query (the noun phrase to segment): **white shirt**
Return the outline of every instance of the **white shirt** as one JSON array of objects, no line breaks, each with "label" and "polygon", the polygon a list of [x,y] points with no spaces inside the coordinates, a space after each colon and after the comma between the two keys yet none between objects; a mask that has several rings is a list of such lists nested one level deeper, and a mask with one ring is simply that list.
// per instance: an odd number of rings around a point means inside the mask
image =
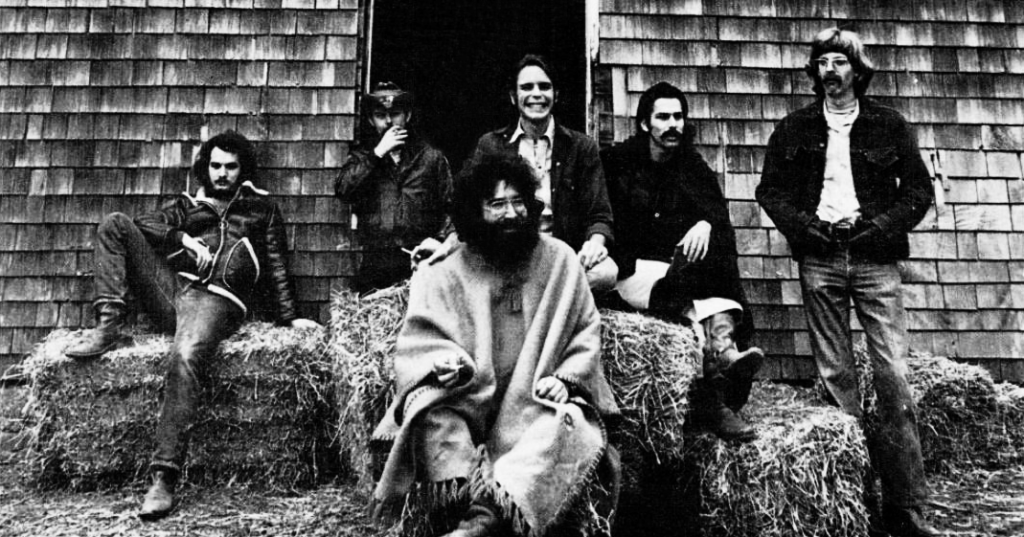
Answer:
[{"label": "white shirt", "polygon": [[518,143],[518,152],[531,166],[540,184],[535,196],[545,204],[541,216],[541,232],[550,233],[553,225],[553,217],[551,187],[551,167],[553,148],[555,123],[552,117],[545,132],[538,139],[534,140],[527,136],[520,122],[510,139],[510,143]]},{"label": "white shirt", "polygon": [[834,223],[847,222],[852,224],[860,217],[860,206],[856,196],[852,172],[850,153],[850,133],[854,122],[859,114],[859,103],[855,103],[853,111],[836,113],[829,111],[827,104],[823,103],[825,119],[828,125],[828,141],[823,188],[816,214],[823,221]]}]

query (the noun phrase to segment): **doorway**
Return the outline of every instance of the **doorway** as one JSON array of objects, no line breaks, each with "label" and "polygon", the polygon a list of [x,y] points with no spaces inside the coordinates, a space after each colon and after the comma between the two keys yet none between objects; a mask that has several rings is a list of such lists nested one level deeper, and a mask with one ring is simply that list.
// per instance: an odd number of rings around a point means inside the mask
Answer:
[{"label": "doorway", "polygon": [[489,131],[511,124],[518,115],[508,96],[508,73],[525,53],[545,55],[559,70],[559,98],[554,113],[559,124],[581,131],[585,129],[587,60],[586,49],[586,0],[374,0],[369,74],[371,86],[379,81],[391,81],[416,95],[418,115],[414,122],[420,134],[445,153],[455,171],[472,151],[479,137]]}]

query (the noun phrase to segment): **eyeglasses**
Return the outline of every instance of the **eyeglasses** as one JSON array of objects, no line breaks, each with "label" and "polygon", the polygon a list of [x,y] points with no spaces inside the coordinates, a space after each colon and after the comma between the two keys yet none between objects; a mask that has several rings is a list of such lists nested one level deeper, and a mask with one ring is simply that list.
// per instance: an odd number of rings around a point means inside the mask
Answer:
[{"label": "eyeglasses", "polygon": [[844,68],[850,65],[850,61],[846,58],[842,57],[834,58],[823,58],[814,59],[813,62],[819,70],[827,70],[830,65],[837,69]]},{"label": "eyeglasses", "polygon": [[484,204],[487,210],[494,214],[501,214],[506,212],[508,206],[511,206],[516,213],[520,213],[525,212],[527,207],[526,202],[523,198],[519,197],[513,198],[497,198],[489,200]]}]

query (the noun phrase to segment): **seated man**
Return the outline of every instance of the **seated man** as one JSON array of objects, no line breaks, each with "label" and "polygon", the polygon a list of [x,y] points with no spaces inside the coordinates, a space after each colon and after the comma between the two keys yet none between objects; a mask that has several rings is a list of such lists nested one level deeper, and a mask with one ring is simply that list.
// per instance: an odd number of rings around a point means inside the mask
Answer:
[{"label": "seated man", "polygon": [[448,162],[442,153],[421,139],[412,125],[414,102],[413,95],[388,82],[376,84],[374,92],[367,94],[363,101],[366,124],[373,140],[361,148],[351,151],[335,182],[335,194],[341,201],[351,204],[354,215],[353,228],[358,230],[363,253],[361,266],[352,286],[355,291],[362,293],[390,286],[409,277],[412,273],[409,252],[424,240],[437,241],[445,224],[444,204],[450,195],[451,177]]},{"label": "seated man", "polygon": [[421,266],[412,279],[408,310],[395,350],[396,398],[372,437],[378,441],[394,441],[374,495],[378,516],[387,518],[400,512],[411,490],[454,490],[471,505],[452,536],[476,537],[510,530],[537,535],[563,527],[590,532],[587,515],[593,508],[609,517],[618,495],[618,453],[607,443],[603,419],[619,414],[600,362],[600,318],[578,259],[567,245],[537,233],[542,203],[532,197],[537,185],[529,166],[517,157],[486,156],[465,169],[455,183],[451,219],[465,244],[442,263]]},{"label": "seated man", "polygon": [[198,376],[221,342],[239,328],[259,289],[269,289],[276,304],[276,321],[299,329],[320,326],[313,321],[297,318],[285,260],[287,248],[283,219],[277,205],[267,198],[267,192],[252,185],[257,173],[255,151],[245,136],[229,130],[204,143],[192,171],[202,184],[194,196],[184,193],[158,211],[132,219],[121,213],[108,214],[98,227],[95,267],[97,327],[86,332],[83,340],[65,352],[73,358],[95,358],[119,345],[129,292],[140,299],[140,306],[165,328],[176,326],[152,462],[153,482],[138,516],[148,520],[167,516],[174,504],[173,491],[186,454],[187,434],[198,395]]},{"label": "seated man", "polygon": [[746,348],[753,327],[737,267],[737,249],[726,202],[715,176],[693,146],[691,131],[684,129],[688,108],[684,93],[664,81],[646,90],[640,98],[636,119],[637,134],[620,145],[605,150],[602,154],[615,214],[617,243],[614,255],[620,268],[616,291],[630,307],[693,321],[699,338],[705,339],[704,375],[707,399],[695,402],[698,415],[710,429],[723,438],[751,439],[755,431],[736,414],[748,398],[751,381],[763,358],[760,349],[752,348],[740,353],[736,347]]},{"label": "seated man", "polygon": [[[584,134],[556,124],[553,113],[557,98],[557,77],[552,66],[542,57],[528,54],[518,62],[510,77],[509,96],[519,115],[516,124],[485,134],[480,140],[471,161],[486,155],[522,156],[531,167],[539,185],[535,195],[544,203],[541,218],[541,231],[564,241],[576,251],[580,262],[585,268],[590,287],[596,291],[607,291],[614,287],[618,270],[607,251],[612,239],[612,213],[597,144]],[[443,248],[427,260],[431,263],[444,256],[455,243],[451,236]]]}]

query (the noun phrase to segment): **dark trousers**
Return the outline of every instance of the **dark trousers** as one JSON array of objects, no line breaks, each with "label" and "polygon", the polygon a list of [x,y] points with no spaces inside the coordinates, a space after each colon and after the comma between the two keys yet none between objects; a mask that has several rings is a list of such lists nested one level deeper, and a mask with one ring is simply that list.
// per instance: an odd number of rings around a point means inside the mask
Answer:
[{"label": "dark trousers", "polygon": [[800,262],[800,275],[812,347],[821,378],[833,396],[848,414],[863,418],[859,381],[852,346],[849,309],[851,301],[865,332],[868,354],[873,369],[874,389],[877,399],[876,421],[865,426],[869,454],[874,468],[881,478],[884,503],[902,507],[920,507],[928,494],[917,424],[917,411],[906,377],[907,337],[901,295],[901,280],[896,263],[880,264],[851,256],[848,246],[836,245],[826,255],[808,255]]},{"label": "dark trousers", "polygon": [[177,324],[165,381],[163,402],[156,432],[156,448],[153,455],[152,468],[179,471],[185,457],[189,438],[188,429],[192,423],[200,392],[200,380],[219,344],[239,328],[244,317],[242,310],[231,301],[196,286],[188,286],[179,294],[176,302],[177,312]]},{"label": "dark trousers", "polygon": [[97,242],[94,252],[94,278],[96,290],[96,302],[116,302],[124,304],[131,302],[153,319],[160,328],[168,332],[175,326],[175,313],[174,300],[176,285],[176,276],[164,258],[150,245],[129,216],[122,213],[111,213],[102,220],[97,229]]}]

